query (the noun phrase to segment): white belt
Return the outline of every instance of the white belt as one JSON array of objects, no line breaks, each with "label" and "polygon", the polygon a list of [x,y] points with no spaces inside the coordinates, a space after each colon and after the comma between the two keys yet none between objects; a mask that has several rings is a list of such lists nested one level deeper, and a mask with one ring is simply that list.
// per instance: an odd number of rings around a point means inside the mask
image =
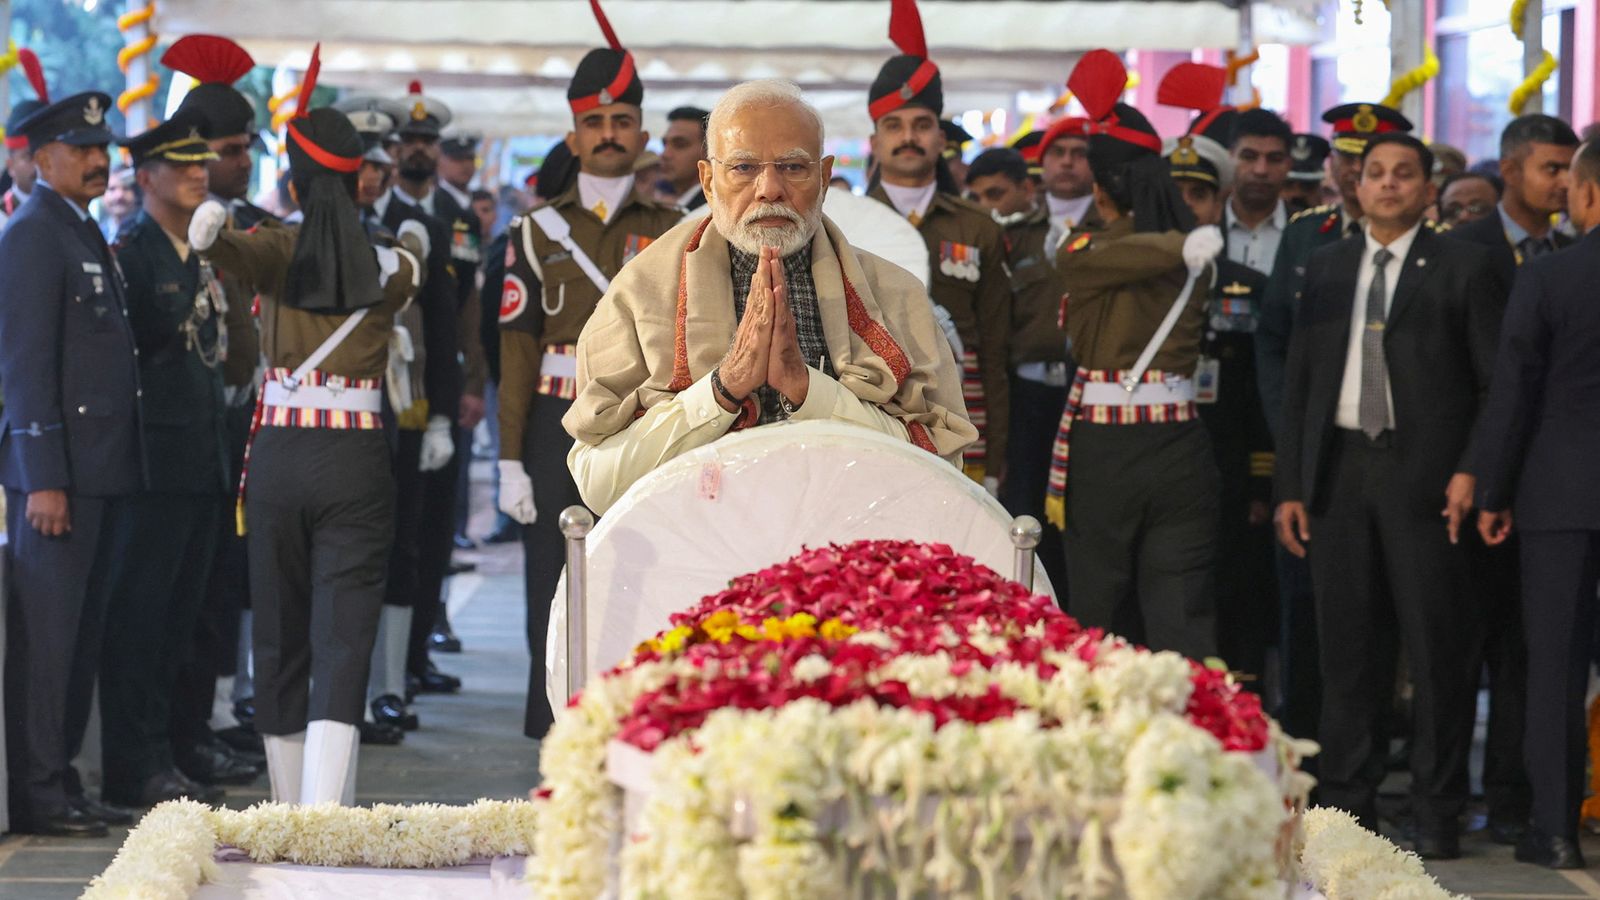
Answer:
[{"label": "white belt", "polygon": [[543,354],[540,370],[541,376],[574,379],[577,373],[577,356],[573,354],[547,353]]},{"label": "white belt", "polygon": [[344,388],[336,389],[325,386],[301,385],[291,391],[282,382],[270,381],[265,384],[263,402],[267,406],[377,413],[381,410],[381,390],[372,388]]},{"label": "white belt", "polygon": [[1131,393],[1115,382],[1088,382],[1084,384],[1080,403],[1084,406],[1115,406],[1122,405],[1151,406],[1188,403],[1195,399],[1195,392],[1192,380],[1184,378],[1155,383],[1140,383]]},{"label": "white belt", "polygon": [[1068,385],[1070,380],[1070,374],[1066,362],[1031,362],[1018,364],[1015,369],[1017,376],[1022,379],[1055,387],[1064,387]]}]

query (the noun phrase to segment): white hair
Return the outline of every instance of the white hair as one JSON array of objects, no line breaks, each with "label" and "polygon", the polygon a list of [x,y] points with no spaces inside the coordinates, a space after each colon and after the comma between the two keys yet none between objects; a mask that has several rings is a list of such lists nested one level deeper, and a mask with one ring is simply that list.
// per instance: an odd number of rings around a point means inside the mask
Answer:
[{"label": "white hair", "polygon": [[815,126],[819,148],[824,140],[824,126],[819,111],[805,100],[799,86],[791,81],[780,79],[761,79],[741,83],[728,90],[718,101],[707,118],[706,136],[710,155],[718,156],[722,131],[733,116],[746,109],[756,107],[794,106]]}]

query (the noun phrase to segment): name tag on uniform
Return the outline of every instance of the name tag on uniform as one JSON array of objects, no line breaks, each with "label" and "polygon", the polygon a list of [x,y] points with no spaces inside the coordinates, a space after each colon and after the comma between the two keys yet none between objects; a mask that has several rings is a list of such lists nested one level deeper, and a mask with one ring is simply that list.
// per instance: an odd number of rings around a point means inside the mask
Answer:
[{"label": "name tag on uniform", "polygon": [[92,262],[83,262],[82,265],[83,271],[90,274],[99,274],[103,272],[102,266],[98,263]]},{"label": "name tag on uniform", "polygon": [[545,266],[552,265],[571,259],[571,254],[563,251],[551,254],[541,259],[541,264]]},{"label": "name tag on uniform", "polygon": [[1216,402],[1218,398],[1220,379],[1220,360],[1213,358],[1201,357],[1197,365],[1194,378],[1195,390],[1195,399],[1198,404],[1211,404]]}]

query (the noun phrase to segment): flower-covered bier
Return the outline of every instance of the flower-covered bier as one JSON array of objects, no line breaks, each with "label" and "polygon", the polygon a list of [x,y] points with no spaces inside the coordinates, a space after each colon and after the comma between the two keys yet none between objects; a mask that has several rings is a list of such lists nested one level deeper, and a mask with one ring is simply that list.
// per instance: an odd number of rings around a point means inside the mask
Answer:
[{"label": "flower-covered bier", "polygon": [[[613,885],[622,897],[776,897],[961,894],[989,897],[1282,898],[1297,807],[1310,786],[1295,766],[1310,746],[1287,739],[1226,674],[1083,627],[1041,597],[942,545],[872,541],[809,550],[705,598],[589,687],[562,712],[543,749],[535,886],[541,898],[591,898]],[[620,783],[637,784],[639,759],[648,759],[648,794],[625,823]]]}]

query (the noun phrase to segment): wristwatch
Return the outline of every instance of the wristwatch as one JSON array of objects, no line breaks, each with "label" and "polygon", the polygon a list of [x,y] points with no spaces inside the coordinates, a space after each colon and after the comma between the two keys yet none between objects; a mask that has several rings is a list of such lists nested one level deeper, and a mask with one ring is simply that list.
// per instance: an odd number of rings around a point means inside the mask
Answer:
[{"label": "wristwatch", "polygon": [[786,418],[791,417],[798,411],[799,407],[794,404],[787,396],[779,392],[778,395],[780,406]]}]

